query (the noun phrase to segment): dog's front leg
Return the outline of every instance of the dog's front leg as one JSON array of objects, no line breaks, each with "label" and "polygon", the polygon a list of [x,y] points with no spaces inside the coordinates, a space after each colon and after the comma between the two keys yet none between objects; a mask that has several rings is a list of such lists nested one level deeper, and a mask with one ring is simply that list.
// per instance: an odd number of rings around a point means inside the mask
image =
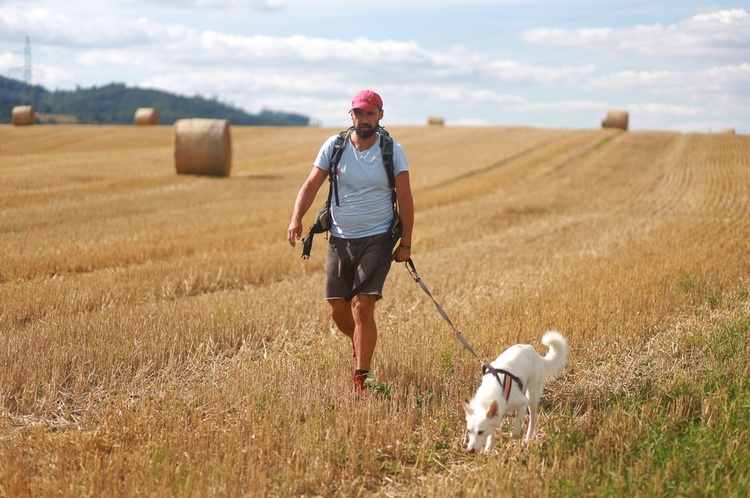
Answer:
[{"label": "dog's front leg", "polygon": [[528,401],[519,406],[517,412],[516,417],[513,428],[511,433],[511,437],[515,439],[521,438],[521,428],[523,420],[528,408]]},{"label": "dog's front leg", "polygon": [[514,439],[519,439],[521,436],[521,428],[523,417],[521,410],[518,410],[517,414],[512,431],[511,432],[511,437]]},{"label": "dog's front leg", "polygon": [[491,434],[489,434],[486,441],[483,451],[486,453],[489,452],[492,446],[493,440],[493,435]]}]

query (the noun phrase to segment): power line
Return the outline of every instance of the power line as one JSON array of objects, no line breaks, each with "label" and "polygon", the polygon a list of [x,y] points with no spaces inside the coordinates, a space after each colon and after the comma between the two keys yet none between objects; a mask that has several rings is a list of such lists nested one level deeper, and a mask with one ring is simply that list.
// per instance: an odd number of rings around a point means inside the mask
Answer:
[{"label": "power line", "polygon": [[24,104],[33,106],[33,96],[32,75],[31,46],[30,39],[27,35],[25,41],[24,56],[25,63],[24,66]]},{"label": "power line", "polygon": [[24,55],[24,67],[10,68],[9,72],[16,70],[23,70],[24,86],[22,94],[22,105],[33,105],[33,92],[32,75],[33,71],[32,67],[31,48],[31,44],[29,36],[25,36],[25,45],[23,50],[15,51],[17,53],[22,52]]}]

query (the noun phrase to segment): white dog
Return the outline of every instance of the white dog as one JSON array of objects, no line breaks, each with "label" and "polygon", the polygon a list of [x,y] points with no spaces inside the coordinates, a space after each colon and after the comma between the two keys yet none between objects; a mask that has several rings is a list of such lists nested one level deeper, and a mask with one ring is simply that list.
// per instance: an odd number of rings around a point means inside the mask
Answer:
[{"label": "white dog", "polygon": [[555,375],[565,367],[568,357],[568,342],[558,331],[547,331],[542,338],[542,343],[548,346],[549,350],[545,357],[541,357],[530,344],[520,344],[510,347],[491,363],[496,372],[485,369],[481,384],[474,397],[468,404],[464,402],[464,408],[469,436],[467,450],[473,453],[482,449],[486,452],[491,448],[493,431],[500,425],[505,414],[517,410],[515,423],[511,433],[512,438],[520,438],[522,421],[528,409],[530,422],[523,442],[528,442],[533,434],[537,420],[537,406],[543,391],[544,379]]}]

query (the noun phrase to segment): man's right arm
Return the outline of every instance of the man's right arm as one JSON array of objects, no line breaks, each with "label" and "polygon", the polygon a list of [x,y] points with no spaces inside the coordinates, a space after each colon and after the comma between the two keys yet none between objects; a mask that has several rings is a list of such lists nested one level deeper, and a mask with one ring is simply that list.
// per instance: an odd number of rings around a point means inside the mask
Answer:
[{"label": "man's right arm", "polygon": [[302,219],[310,208],[320,188],[327,179],[328,173],[314,165],[311,172],[298,193],[294,206],[293,212],[287,234],[288,242],[292,247],[296,247],[296,241],[300,239],[302,234]]}]

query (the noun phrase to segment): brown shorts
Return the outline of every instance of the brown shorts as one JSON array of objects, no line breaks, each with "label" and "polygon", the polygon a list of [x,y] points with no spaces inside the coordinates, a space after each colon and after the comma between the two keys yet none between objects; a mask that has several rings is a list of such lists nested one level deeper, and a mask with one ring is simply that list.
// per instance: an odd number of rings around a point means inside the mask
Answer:
[{"label": "brown shorts", "polygon": [[392,254],[392,241],[389,233],[356,239],[342,239],[330,235],[328,246],[326,265],[326,299],[342,299],[370,275],[374,272],[373,277],[357,292],[361,294],[374,294],[381,298],[383,286],[390,269]]}]

